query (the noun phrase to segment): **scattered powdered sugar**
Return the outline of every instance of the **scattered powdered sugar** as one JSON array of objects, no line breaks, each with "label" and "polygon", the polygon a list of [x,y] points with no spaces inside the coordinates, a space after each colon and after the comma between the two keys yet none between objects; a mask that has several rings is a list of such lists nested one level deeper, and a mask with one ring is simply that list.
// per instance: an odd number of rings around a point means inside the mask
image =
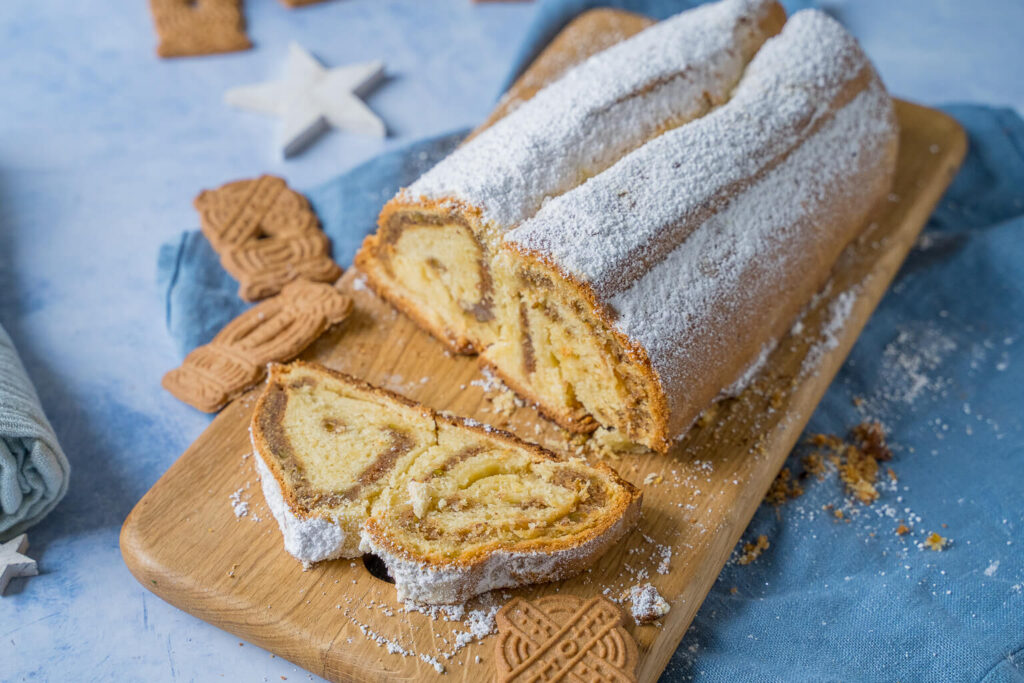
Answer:
[{"label": "scattered powdered sugar", "polygon": [[856,286],[839,294],[829,304],[826,319],[821,329],[821,338],[810,347],[802,363],[801,374],[816,374],[822,360],[828,352],[838,348],[840,341],[840,336],[851,314],[860,289]]},{"label": "scattered powdered sugar", "polygon": [[535,213],[546,199],[566,192],[587,177],[600,172],[662,130],[704,115],[711,106],[724,102],[741,75],[747,60],[766,37],[760,27],[773,8],[770,0],[725,0],[681,13],[587,59],[446,158],[405,191],[406,198],[455,199],[482,209],[484,218],[500,230],[514,226]]},{"label": "scattered powdered sugar", "polygon": [[446,673],[446,670],[443,664],[442,664],[435,658],[426,654],[420,654],[420,659],[426,663],[431,665],[437,673],[442,674]]},{"label": "scattered powdered sugar", "polygon": [[946,356],[956,350],[957,346],[954,340],[942,334],[936,327],[929,326],[922,329],[901,331],[893,342],[887,345],[883,351],[881,366],[881,374],[885,381],[885,396],[890,401],[911,404],[926,391],[934,392],[941,388],[946,380],[932,376],[932,371],[936,370]]},{"label": "scattered powdered sugar", "polygon": [[[343,610],[343,614],[364,636],[391,654],[417,658],[433,667],[440,674],[446,673],[445,661],[451,661],[465,648],[497,632],[496,615],[508,594],[501,596],[487,594],[473,601],[474,608],[464,604],[452,605],[420,605],[407,602],[395,610],[372,599],[346,597],[345,601],[349,606],[336,605],[336,609]],[[417,651],[414,645],[403,643],[404,638],[398,635],[390,636],[383,634],[356,618],[355,614],[367,610],[376,610],[400,624],[402,635],[418,630],[422,627],[396,615],[396,613],[421,613],[433,621],[442,620],[463,625],[466,630],[455,629],[446,635],[444,630],[431,626],[433,634],[431,641],[449,646],[429,652]],[[475,662],[481,662],[480,656],[476,655]]]},{"label": "scattered powdered sugar", "polygon": [[998,569],[1000,564],[1000,560],[993,560],[989,565],[983,572],[985,576],[991,577],[995,575]]},{"label": "scattered powdered sugar", "polygon": [[645,583],[630,587],[631,613],[637,625],[655,622],[670,611],[670,607],[668,603],[651,583]]},{"label": "scattered powdered sugar", "polygon": [[238,519],[249,514],[249,506],[247,501],[243,501],[241,498],[245,488],[240,488],[230,495],[230,499],[234,514]]},{"label": "scattered powdered sugar", "polygon": [[[726,374],[734,364],[735,345],[716,341],[739,330],[763,345],[768,339],[771,315],[755,315],[795,288],[812,282],[832,264],[822,253],[837,254],[861,226],[872,197],[883,195],[894,161],[895,120],[890,100],[853,38],[836,22],[816,10],[794,14],[778,37],[771,39],[755,57],[730,101],[706,116],[660,136],[579,187],[548,202],[535,216],[505,236],[510,243],[539,253],[588,283],[619,315],[615,326],[647,352],[669,397],[670,434],[685,430],[697,409],[713,400],[692,388],[708,386],[711,392],[736,379]],[[864,73],[867,85],[848,102],[844,93]],[[764,321],[751,330],[750,319]]]},{"label": "scattered powdered sugar", "polygon": [[455,650],[453,654],[473,642],[481,640],[487,636],[497,632],[496,615],[501,606],[494,606],[486,610],[482,609],[472,610],[468,613],[467,623],[468,631],[458,632],[455,635]]},{"label": "scattered powdered sugar", "polygon": [[673,553],[672,548],[667,545],[659,543],[653,538],[647,534],[643,534],[642,537],[645,542],[655,547],[656,556],[659,558],[659,563],[656,568],[658,574],[666,575],[670,572],[671,560]]},{"label": "scattered powdered sugar", "polygon": [[[356,620],[355,618],[349,617],[350,621],[359,628],[363,635],[380,646],[386,649],[389,654],[399,654],[404,657],[416,656],[414,652],[403,647],[399,643],[380,634],[374,631],[367,625]],[[443,673],[443,666],[442,669],[439,673]]]},{"label": "scattered powdered sugar", "polygon": [[[957,342],[932,323],[907,325],[883,350],[878,365],[876,388],[871,394],[860,399],[860,412],[867,416],[881,416],[894,414],[906,409],[913,409],[916,403],[926,397],[943,397],[953,381],[939,373],[944,360],[959,348]],[[972,415],[970,404],[964,404],[964,415]],[[937,428],[941,431],[941,424],[936,424]],[[982,416],[974,414],[979,421]],[[968,434],[972,428],[967,425]]]}]

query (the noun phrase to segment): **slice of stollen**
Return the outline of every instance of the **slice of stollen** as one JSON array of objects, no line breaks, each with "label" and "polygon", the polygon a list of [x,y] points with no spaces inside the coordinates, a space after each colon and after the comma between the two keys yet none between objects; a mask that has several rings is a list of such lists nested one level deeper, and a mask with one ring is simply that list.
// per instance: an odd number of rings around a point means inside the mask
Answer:
[{"label": "slice of stollen", "polygon": [[414,459],[382,494],[363,528],[361,548],[382,558],[395,581],[400,600],[428,603],[460,603],[475,595],[498,588],[565,579],[586,569],[635,525],[640,515],[641,493],[604,464],[590,465],[581,459],[561,460],[542,448],[524,443],[510,434],[437,415],[437,445]]},{"label": "slice of stollen", "polygon": [[271,364],[265,389],[256,403],[250,431],[264,495],[283,533],[286,550],[305,564],[341,557],[359,557],[360,529],[398,462],[415,458],[436,443],[434,416],[428,410],[381,389],[314,364],[297,362],[285,365]]},{"label": "slice of stollen", "polygon": [[438,414],[382,389],[314,364],[272,365],[267,386],[256,406],[251,431],[265,496],[283,532],[286,550],[305,563],[372,552],[383,559],[396,583],[399,599],[425,603],[456,603],[492,589],[566,578],[585,569],[634,526],[640,515],[641,493],[604,464],[590,465],[579,459],[566,461],[506,433],[469,421]]}]

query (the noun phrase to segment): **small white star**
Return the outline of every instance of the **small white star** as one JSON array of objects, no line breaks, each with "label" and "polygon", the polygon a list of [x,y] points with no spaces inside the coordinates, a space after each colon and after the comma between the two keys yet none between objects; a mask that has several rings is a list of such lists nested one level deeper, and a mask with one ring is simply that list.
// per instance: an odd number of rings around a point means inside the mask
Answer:
[{"label": "small white star", "polygon": [[0,545],[0,597],[4,593],[11,578],[21,577],[36,576],[38,572],[36,561],[21,554],[27,551],[28,545],[27,534],[23,534],[13,539]]},{"label": "small white star", "polygon": [[278,142],[285,157],[292,156],[308,145],[330,126],[372,136],[385,137],[386,126],[360,98],[374,88],[384,78],[384,63],[379,60],[371,62],[327,69],[301,46],[291,43],[284,78],[231,89],[225,93],[225,102],[233,106],[275,116],[283,120],[278,136]]}]

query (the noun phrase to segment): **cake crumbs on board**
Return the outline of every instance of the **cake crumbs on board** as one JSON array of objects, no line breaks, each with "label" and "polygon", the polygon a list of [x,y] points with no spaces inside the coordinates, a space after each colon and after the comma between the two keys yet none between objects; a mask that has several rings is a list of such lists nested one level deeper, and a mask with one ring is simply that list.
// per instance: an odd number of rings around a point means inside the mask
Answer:
[{"label": "cake crumbs on board", "polygon": [[629,592],[631,607],[631,614],[636,624],[640,625],[654,623],[670,611],[670,605],[650,582],[631,586]]}]

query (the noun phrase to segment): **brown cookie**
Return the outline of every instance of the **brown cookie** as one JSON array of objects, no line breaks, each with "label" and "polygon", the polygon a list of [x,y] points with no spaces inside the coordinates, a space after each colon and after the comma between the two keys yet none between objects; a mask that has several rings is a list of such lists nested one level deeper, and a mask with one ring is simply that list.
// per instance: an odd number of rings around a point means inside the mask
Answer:
[{"label": "brown cookie", "polygon": [[256,301],[275,294],[282,288],[283,284],[299,278],[322,282],[334,282],[341,274],[341,270],[327,254],[329,244],[325,235],[318,231],[309,235],[258,240],[237,248],[226,250],[222,256],[222,264],[229,273],[239,281],[239,296],[248,301]]},{"label": "brown cookie", "polygon": [[321,282],[332,282],[340,276],[342,270],[329,257],[329,242],[318,226],[317,218],[307,200],[300,194],[291,190],[283,179],[272,176],[262,176],[256,179],[231,182],[217,189],[204,191],[195,199],[194,204],[199,213],[202,231],[220,256],[223,267],[240,283],[239,294],[244,300],[253,301],[275,294],[288,282],[300,277]]},{"label": "brown cookie", "polygon": [[150,0],[150,6],[159,39],[157,53],[161,58],[230,52],[249,49],[252,45],[246,33],[241,0]]},{"label": "brown cookie", "polygon": [[623,628],[621,611],[615,604],[600,596],[586,601],[571,595],[545,596],[532,602],[519,598],[514,599],[500,610],[496,617],[499,633],[496,645],[497,680],[503,683],[515,681],[586,681],[623,683],[636,680],[635,670],[639,657],[637,645],[631,635]]},{"label": "brown cookie", "polygon": [[332,285],[296,280],[284,286],[280,293],[246,311],[226,325],[211,342],[192,351],[180,366],[164,375],[161,385],[177,398],[204,412],[214,412],[263,378],[268,362],[290,360],[301,352],[330,326],[343,320],[351,309],[351,299]]}]

